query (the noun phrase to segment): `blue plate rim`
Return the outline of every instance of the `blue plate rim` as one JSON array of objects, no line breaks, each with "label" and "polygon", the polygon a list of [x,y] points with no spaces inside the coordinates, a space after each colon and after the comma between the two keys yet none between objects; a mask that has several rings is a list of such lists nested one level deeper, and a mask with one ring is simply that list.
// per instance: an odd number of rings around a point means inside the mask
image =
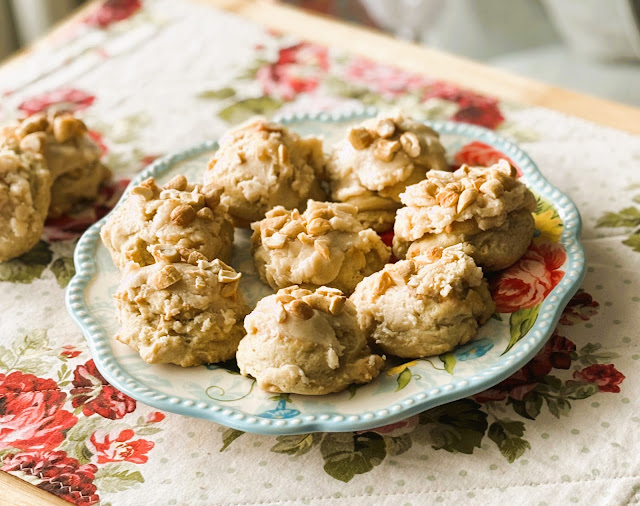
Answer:
[{"label": "blue plate rim", "polygon": [[[313,432],[345,432],[366,430],[395,422],[443,404],[476,394],[493,386],[513,374],[535,356],[551,335],[559,320],[565,306],[581,285],[586,272],[585,253],[580,241],[581,219],[577,208],[570,198],[545,179],[531,158],[517,145],[488,129],[474,125],[445,121],[424,121],[442,135],[453,134],[484,142],[506,154],[527,175],[527,184],[539,194],[552,202],[564,225],[560,241],[568,255],[563,278],[542,302],[537,320],[527,334],[491,368],[466,378],[455,379],[449,384],[423,390],[382,409],[351,415],[329,412],[322,414],[298,416],[286,419],[266,419],[214,402],[196,401],[169,395],[148,386],[125,371],[111,353],[108,336],[90,312],[84,299],[84,292],[96,272],[92,254],[99,238],[99,232],[108,215],[91,226],[80,239],[74,252],[75,274],[67,287],[65,301],[69,313],[86,338],[97,368],[108,382],[132,398],[158,409],[187,416],[206,419],[241,431],[269,435],[289,435]],[[129,189],[148,177],[157,177],[168,170],[173,164],[215,148],[218,143],[209,140],[158,159],[134,178],[114,209],[118,207],[128,194]],[[374,116],[378,111],[374,108],[369,107],[343,113],[302,113],[279,115],[273,118],[285,124],[293,124],[304,121],[331,122],[342,122]]]}]

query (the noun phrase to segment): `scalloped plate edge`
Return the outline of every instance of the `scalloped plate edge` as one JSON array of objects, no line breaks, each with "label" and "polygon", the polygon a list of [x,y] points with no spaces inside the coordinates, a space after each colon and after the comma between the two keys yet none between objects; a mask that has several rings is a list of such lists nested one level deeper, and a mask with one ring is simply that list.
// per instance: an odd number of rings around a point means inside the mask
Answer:
[{"label": "scalloped plate edge", "polygon": [[[586,270],[584,251],[580,242],[581,220],[575,204],[563,193],[544,178],[531,158],[513,143],[487,129],[473,125],[443,121],[424,121],[441,134],[454,134],[485,142],[509,156],[527,176],[528,186],[551,201],[563,220],[564,226],[560,241],[567,253],[564,277],[542,302],[538,318],[525,337],[489,369],[464,379],[459,379],[446,385],[422,391],[385,408],[356,415],[346,415],[330,412],[319,415],[302,415],[289,419],[266,419],[211,402],[196,401],[168,395],[145,385],[122,369],[111,353],[107,335],[91,314],[84,300],[84,291],[96,272],[92,254],[99,237],[99,232],[108,215],[91,226],[79,240],[74,253],[75,275],[67,287],[65,301],[69,313],[86,338],[98,369],[107,381],[131,397],[155,408],[188,416],[207,419],[235,429],[259,434],[290,435],[311,432],[344,432],[369,429],[398,421],[437,406],[481,392],[507,378],[534,357],[551,335],[560,318],[563,309],[582,283]],[[158,159],[134,178],[114,209],[127,197],[130,188],[148,177],[157,177],[178,162],[216,147],[215,141],[205,141],[195,146]],[[377,114],[376,108],[364,108],[347,113],[325,113],[280,115],[275,118],[286,125],[301,121],[338,122],[368,117]]]}]

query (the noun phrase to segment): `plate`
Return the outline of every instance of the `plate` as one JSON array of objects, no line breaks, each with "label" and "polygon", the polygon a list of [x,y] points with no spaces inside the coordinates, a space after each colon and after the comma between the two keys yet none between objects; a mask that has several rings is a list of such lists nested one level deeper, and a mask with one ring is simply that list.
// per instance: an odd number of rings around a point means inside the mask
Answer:
[{"label": "plate", "polygon": [[[326,396],[276,395],[260,391],[254,380],[240,376],[235,362],[190,368],[145,363],[133,350],[113,339],[118,329],[112,297],[118,286],[119,274],[99,237],[104,218],[87,230],[76,247],[74,258],[77,273],[69,284],[66,296],[68,310],[86,337],[96,365],[107,381],[136,400],[163,410],[206,419],[243,431],[266,434],[294,434],[321,431],[333,432],[363,430],[388,424],[442,404],[475,394],[496,384],[522,367],[539,351],[552,332],[567,302],[579,287],[585,272],[584,254],[579,238],[581,224],[578,211],[569,198],[545,180],[529,156],[514,144],[484,128],[453,122],[427,122],[440,133],[448,153],[458,153],[463,148],[485,157],[500,150],[521,171],[522,178],[539,199],[540,228],[545,233],[555,232],[553,273],[535,281],[546,294],[543,301],[528,300],[526,306],[514,312],[494,315],[480,330],[476,340],[447,354],[416,361],[389,360],[387,367],[373,383]],[[151,176],[164,183],[177,173],[184,173],[191,180],[201,181],[205,164],[217,147],[215,141],[208,141],[156,161],[132,181],[134,185]],[[341,137],[348,126],[374,114],[372,109],[346,115],[291,115],[277,118],[299,133],[322,135],[329,144]],[[251,304],[273,291],[260,282],[253,268],[248,231],[236,230],[232,265],[243,274],[241,289]],[[531,254],[540,262],[543,245]]]}]

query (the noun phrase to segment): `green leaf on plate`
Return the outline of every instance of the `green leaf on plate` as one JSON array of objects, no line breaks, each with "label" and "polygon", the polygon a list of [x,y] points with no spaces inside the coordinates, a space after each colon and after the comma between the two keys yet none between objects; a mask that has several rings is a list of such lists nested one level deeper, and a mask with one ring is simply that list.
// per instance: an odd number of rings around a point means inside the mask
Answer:
[{"label": "green leaf on plate", "polygon": [[43,241],[39,241],[30,251],[12,260],[0,264],[0,281],[8,281],[16,283],[30,283],[41,276],[47,266],[53,258],[53,254],[48,244]]},{"label": "green leaf on plate", "polygon": [[224,431],[222,435],[223,445],[220,450],[220,453],[224,451],[237,439],[245,433],[245,432],[235,429],[229,428]]},{"label": "green leaf on plate", "polygon": [[352,384],[346,389],[349,393],[349,399],[351,399],[355,396],[357,392],[361,387],[365,386],[365,384]]},{"label": "green leaf on plate", "polygon": [[532,327],[537,319],[541,303],[532,308],[526,309],[521,309],[511,314],[510,319],[510,331],[511,337],[508,345],[503,354],[509,351],[519,340],[523,338]]},{"label": "green leaf on plate", "polygon": [[403,389],[408,385],[411,380],[412,374],[409,368],[406,368],[398,375],[397,379],[397,383],[398,385],[395,391],[398,391]]},{"label": "green leaf on plate", "polygon": [[496,312],[491,315],[491,319],[493,319],[499,321],[503,321],[503,319],[500,313]]},{"label": "green leaf on plate", "polygon": [[349,482],[355,475],[367,473],[383,461],[387,454],[385,441],[379,434],[372,432],[366,432],[362,434],[349,433],[327,433],[324,437],[320,446],[320,450],[324,460],[324,469],[327,474],[340,481]]},{"label": "green leaf on plate", "polygon": [[595,227],[605,227],[609,228],[626,227],[635,227],[640,225],[640,210],[634,207],[627,207],[618,212],[606,212],[597,222]]},{"label": "green leaf on plate", "polygon": [[453,371],[457,361],[455,357],[452,352],[448,352],[440,355],[439,358],[443,362],[445,370],[450,374],[453,375]]},{"label": "green leaf on plate", "polygon": [[238,101],[226,107],[218,112],[219,117],[229,123],[238,123],[246,120],[255,115],[263,115],[267,116],[274,112],[282,106],[283,102],[280,100],[265,96],[256,98],[250,98]]}]

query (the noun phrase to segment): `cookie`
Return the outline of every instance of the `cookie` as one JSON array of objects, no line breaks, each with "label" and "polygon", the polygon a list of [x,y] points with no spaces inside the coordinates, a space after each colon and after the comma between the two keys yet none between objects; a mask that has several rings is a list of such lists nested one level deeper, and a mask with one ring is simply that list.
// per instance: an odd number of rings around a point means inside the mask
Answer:
[{"label": "cookie", "polygon": [[485,323],[493,312],[495,307],[481,270],[463,250],[462,244],[442,250],[438,248],[431,251],[430,255],[424,254],[386,266],[383,270],[368,277],[359,284],[351,298],[358,311],[358,320],[371,344],[380,348],[383,352],[405,358],[419,358],[446,353],[474,338],[480,325]]},{"label": "cookie", "polygon": [[364,228],[357,218],[357,208],[348,204],[309,201],[304,213],[300,214],[297,210],[289,211],[279,206],[268,212],[265,219],[252,224],[253,233],[252,238],[254,261],[261,279],[275,289],[296,285],[308,287],[329,286],[337,288],[349,295],[363,278],[383,267],[390,257],[390,250],[373,230]]},{"label": "cookie", "polygon": [[535,198],[529,189],[516,178],[515,170],[505,159],[489,168],[463,166],[453,173],[434,171],[428,173],[425,180],[409,187],[400,197],[405,207],[398,210],[394,227],[393,252],[399,258],[415,255],[435,247],[445,247],[464,242],[470,245],[469,253],[485,272],[503,269],[511,265],[523,255],[532,240],[535,226],[532,214],[536,206]]},{"label": "cookie", "polygon": [[140,266],[150,265],[155,262],[149,247],[155,245],[166,246],[167,258],[171,261],[193,261],[199,259],[212,260],[219,258],[224,261],[228,261],[232,248],[234,229],[225,204],[220,202],[220,192],[214,187],[189,184],[184,176],[178,175],[161,188],[157,186],[153,178],[148,179],[132,189],[128,197],[110,216],[101,231],[101,237],[104,244],[109,251],[116,266],[122,270],[130,261]]},{"label": "cookie", "polygon": [[363,384],[377,377],[384,365],[385,358],[372,353],[357,322],[355,307],[339,290],[325,287],[312,291],[294,286],[279,290],[276,294],[263,298],[245,320],[246,336],[240,343],[236,357],[241,374],[255,378],[259,387],[269,392],[320,395],[342,391],[352,383]]},{"label": "cookie", "polygon": [[50,201],[50,192],[52,181],[50,173],[41,154],[27,149],[23,150],[18,146],[15,150],[0,146],[0,262],[9,260],[29,251],[38,241],[42,232]]},{"label": "cookie", "polygon": [[187,367],[229,360],[234,357],[238,344],[245,333],[241,322],[249,310],[238,290],[238,285],[241,275],[218,259],[211,262],[199,260],[194,264],[184,263],[171,263],[163,261],[164,254],[161,247],[156,246],[151,249],[158,257],[159,262],[143,267],[128,263],[119,287],[114,296],[116,304],[116,317],[122,327],[115,338],[140,353],[141,358],[149,363],[169,363]]},{"label": "cookie", "polygon": [[429,170],[448,170],[444,149],[440,142],[438,133],[426,125],[399,114],[384,114],[375,118],[366,120],[356,127],[350,129],[346,139],[340,142],[333,151],[327,163],[326,172],[330,183],[332,200],[348,203],[358,207],[358,217],[366,227],[381,232],[392,229],[396,211],[401,205],[399,196],[407,187],[424,179]]},{"label": "cookie", "polygon": [[63,174],[55,180],[51,190],[51,202],[48,214],[48,218],[56,218],[70,211],[77,205],[81,203],[95,200],[99,193],[100,189],[111,177],[111,171],[103,164],[98,159],[72,171]]},{"label": "cookie", "polygon": [[42,113],[36,114],[3,128],[1,135],[14,145],[19,145],[23,149],[41,152],[54,180],[61,175],[81,169],[96,162],[101,156],[101,150],[97,143],[89,136],[85,123],[70,112],[58,112]]},{"label": "cookie", "polygon": [[325,195],[316,176],[321,172],[324,162],[321,140],[311,137],[303,138],[281,126],[268,122],[263,118],[256,118],[227,133],[220,141],[220,147],[209,163],[204,181],[219,185],[223,190],[223,200],[229,207],[229,211],[237,226],[248,227],[250,223],[264,218],[266,212],[277,205],[281,205],[288,209],[302,209],[308,199],[324,200]]}]

